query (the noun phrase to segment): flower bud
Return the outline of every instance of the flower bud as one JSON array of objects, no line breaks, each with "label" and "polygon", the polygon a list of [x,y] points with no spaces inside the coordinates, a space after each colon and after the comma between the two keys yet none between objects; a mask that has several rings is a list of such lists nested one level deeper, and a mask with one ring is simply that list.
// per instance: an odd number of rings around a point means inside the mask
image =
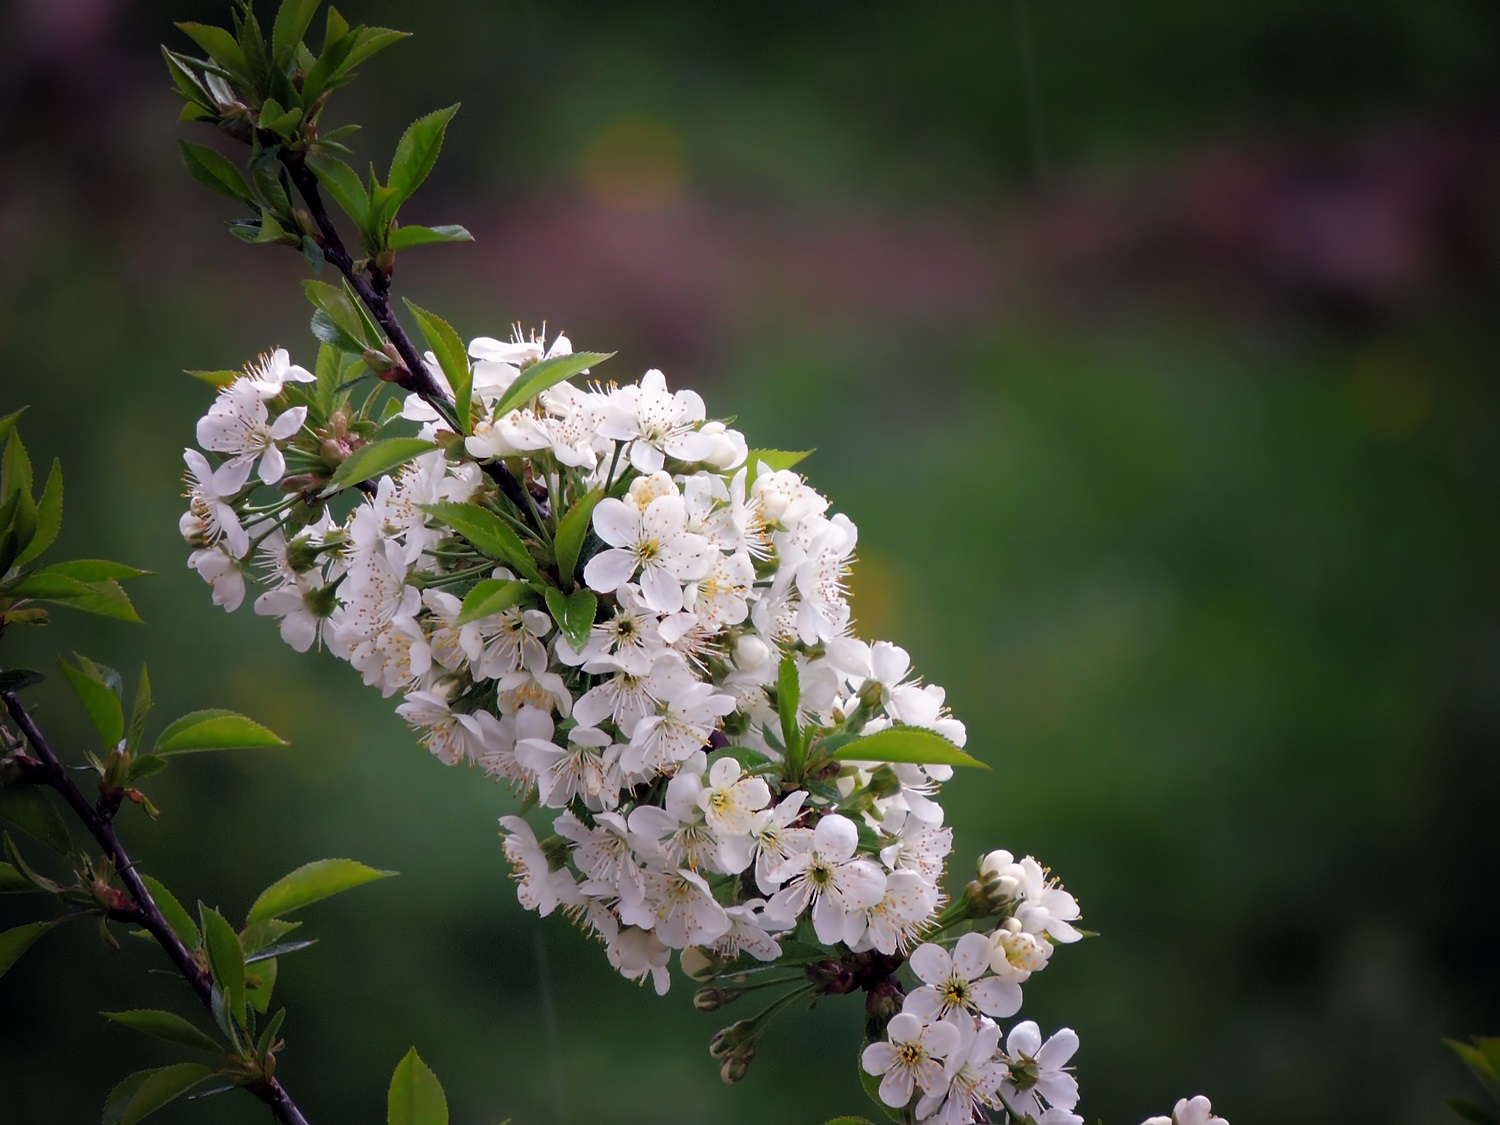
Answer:
[{"label": "flower bud", "polygon": [[713,451],[702,459],[704,463],[722,471],[738,467],[745,459],[748,452],[747,444],[743,436],[737,431],[731,430],[719,421],[708,421],[702,425],[699,432],[714,439]]},{"label": "flower bud", "polygon": [[771,660],[772,653],[770,647],[759,637],[749,632],[738,637],[734,643],[734,652],[735,662],[738,667],[745,670],[754,670],[762,667]]},{"label": "flower bud", "polygon": [[693,980],[704,981],[712,979],[723,965],[722,959],[698,946],[692,946],[683,950],[680,956],[682,970]]},{"label": "flower bud", "polygon": [[741,1020],[715,1033],[710,1042],[710,1053],[712,1057],[724,1059],[747,1045],[755,1033],[755,1023],[750,1020]]},{"label": "flower bud", "polygon": [[702,1011],[714,1011],[738,998],[740,994],[739,990],[709,987],[698,990],[693,997],[693,1004],[696,1009]]},{"label": "flower bud", "polygon": [[728,1084],[733,1084],[743,1079],[747,1074],[749,1065],[756,1053],[753,1045],[747,1044],[738,1051],[723,1061],[720,1070],[721,1079]]}]

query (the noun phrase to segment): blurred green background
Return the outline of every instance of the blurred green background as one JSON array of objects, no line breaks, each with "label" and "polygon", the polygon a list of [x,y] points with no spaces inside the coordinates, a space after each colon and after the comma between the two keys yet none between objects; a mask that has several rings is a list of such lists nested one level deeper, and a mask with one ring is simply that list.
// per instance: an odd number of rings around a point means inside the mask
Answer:
[{"label": "blurred green background", "polygon": [[[350,18],[417,35],[372,63],[327,120],[366,122],[357,148],[383,165],[400,129],[420,112],[463,101],[437,172],[406,211],[412,222],[467,224],[478,243],[404,254],[397,288],[475,336],[546,321],[582,347],[617,349],[616,378],[658,366],[765,447],[818,448],[807,472],[862,529],[854,606],[864,635],[898,640],[947,696],[994,773],[959,778],[946,793],[959,879],[979,852],[1001,845],[1052,864],[1103,937],[1063,950],[1028,988],[1025,1015],[1079,1030],[1084,1114],[1126,1125],[1201,1090],[1233,1121],[1439,1123],[1468,1081],[1437,1040],[1500,1029],[1497,863],[1500,420],[1493,325],[1500,288],[1500,7],[1482,0],[1205,4],[1183,0],[905,3],[617,4],[348,0]],[[209,396],[182,368],[228,368],[279,342],[311,360],[297,257],[226,237],[230,206],[190,182],[175,155],[176,107],[156,52],[175,19],[223,20],[217,0],[6,0],[0,15],[0,346],[5,410],[30,402],[24,433],[37,460],[62,457],[70,483],[61,555],[115,557],[157,572],[134,586],[145,628],[59,617],[48,632],[5,637],[4,663],[42,665],[71,648],[126,670],[149,661],[163,718],[208,705],[261,717],[295,744],[284,752],[186,761],[154,785],[160,823],[126,810],[123,831],[144,866],[178,892],[240,915],[263,885],[310,858],[343,854],[403,873],[307,913],[317,947],[282,964],[287,1082],[319,1125],[381,1121],[389,1071],[413,1043],[446,1083],[455,1123],[808,1122],[857,1111],[858,1003],[836,998],[780,1025],[741,1086],[723,1087],[704,1046],[728,1015],[695,1013],[681,979],[664,1001],[621,980],[561,918],[539,922],[516,905],[494,830],[509,794],[430,758],[346,665],[282,647],[269,621],[213,609],[178,537],[180,452]],[[52,934],[0,983],[0,1123],[89,1123],[114,1081],[166,1054],[94,1013],[189,999],[148,946],[111,954],[86,927]],[[236,1095],[163,1111],[162,1123],[264,1121],[253,1100]],[[82,713],[51,681],[34,694],[57,744],[84,745]],[[0,900],[0,928],[31,919],[31,900]]]}]

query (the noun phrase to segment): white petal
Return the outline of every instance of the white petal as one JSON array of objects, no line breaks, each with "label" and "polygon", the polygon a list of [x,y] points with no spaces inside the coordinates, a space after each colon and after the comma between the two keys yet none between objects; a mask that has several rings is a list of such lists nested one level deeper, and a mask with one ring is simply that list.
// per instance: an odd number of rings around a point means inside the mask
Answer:
[{"label": "white petal", "polygon": [[619,548],[633,545],[639,540],[641,533],[639,514],[622,500],[611,497],[600,501],[592,514],[593,525],[600,538],[613,547]]},{"label": "white petal", "polygon": [[613,548],[592,556],[585,568],[584,575],[585,582],[590,589],[601,592],[614,592],[629,581],[635,570],[636,565],[634,556],[628,551]]}]

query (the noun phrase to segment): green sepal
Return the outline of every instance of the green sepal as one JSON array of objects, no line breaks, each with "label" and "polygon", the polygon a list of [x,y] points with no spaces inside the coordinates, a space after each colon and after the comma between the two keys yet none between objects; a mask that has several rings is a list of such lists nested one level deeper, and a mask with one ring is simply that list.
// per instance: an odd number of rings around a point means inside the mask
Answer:
[{"label": "green sepal", "polygon": [[577,652],[581,652],[587,644],[597,611],[598,600],[594,592],[586,588],[579,589],[566,596],[557,588],[548,586],[545,592],[546,603],[568,644]]},{"label": "green sepal", "polygon": [[9,861],[8,867],[33,890],[54,895],[62,894],[64,889],[60,884],[42,875],[30,866],[8,832],[3,834],[3,851]]},{"label": "green sepal", "polygon": [[388,1125],[448,1125],[449,1117],[444,1092],[435,1074],[419,1057],[413,1047],[396,1067],[388,1092]]},{"label": "green sepal", "polygon": [[418,506],[423,510],[463,536],[483,555],[503,561],[531,581],[543,581],[535,562],[517,533],[497,515],[472,503],[438,502]]},{"label": "green sepal", "polygon": [[565,584],[572,581],[583,545],[590,530],[593,511],[604,495],[602,489],[595,488],[580,498],[559,520],[554,541],[554,545],[560,580]]},{"label": "green sepal", "polygon": [[531,585],[523,581],[499,579],[485,579],[480,582],[465,596],[460,613],[454,622],[454,626],[461,626],[506,610],[520,603],[532,590]]},{"label": "green sepal", "polygon": [[279,917],[331,896],[364,884],[395,875],[394,871],[376,869],[349,859],[325,859],[315,861],[298,868],[266,888],[256,900],[247,917],[247,925]]},{"label": "green sepal", "polygon": [[550,388],[607,360],[616,353],[578,352],[541,360],[525,368],[496,404],[493,411],[494,417],[501,417]]},{"label": "green sepal", "polygon": [[100,1012],[105,1018],[148,1036],[195,1050],[222,1056],[226,1049],[210,1036],[182,1017],[169,1012],[158,1010],[137,1009],[117,1012]]},{"label": "green sepal", "polygon": [[358,482],[385,474],[411,460],[438,447],[433,442],[411,437],[396,437],[373,442],[358,449],[340,464],[321,494],[325,497]]},{"label": "green sepal", "polygon": [[157,739],[153,752],[159,755],[169,755],[178,753],[238,749],[258,749],[285,746],[286,742],[266,727],[232,711],[214,709],[188,713],[170,724]]}]

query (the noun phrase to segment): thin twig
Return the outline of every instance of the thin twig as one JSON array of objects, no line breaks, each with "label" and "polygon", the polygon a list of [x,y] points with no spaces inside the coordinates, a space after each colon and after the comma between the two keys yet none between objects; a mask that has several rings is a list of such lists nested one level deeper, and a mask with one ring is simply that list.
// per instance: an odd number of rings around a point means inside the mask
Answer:
[{"label": "thin twig", "polygon": [[[212,1010],[212,980],[167,922],[116,833],[111,820],[101,815],[77,786],[54,750],[14,692],[0,692],[10,717],[25,736],[36,756],[27,773],[58,792],[89,832],[112,863],[135,905],[135,915],[127,919],[145,929],[156,941],[205,1007]],[[248,1084],[246,1088],[270,1108],[275,1119],[283,1125],[308,1125],[307,1119],[277,1078],[271,1077]]]}]

